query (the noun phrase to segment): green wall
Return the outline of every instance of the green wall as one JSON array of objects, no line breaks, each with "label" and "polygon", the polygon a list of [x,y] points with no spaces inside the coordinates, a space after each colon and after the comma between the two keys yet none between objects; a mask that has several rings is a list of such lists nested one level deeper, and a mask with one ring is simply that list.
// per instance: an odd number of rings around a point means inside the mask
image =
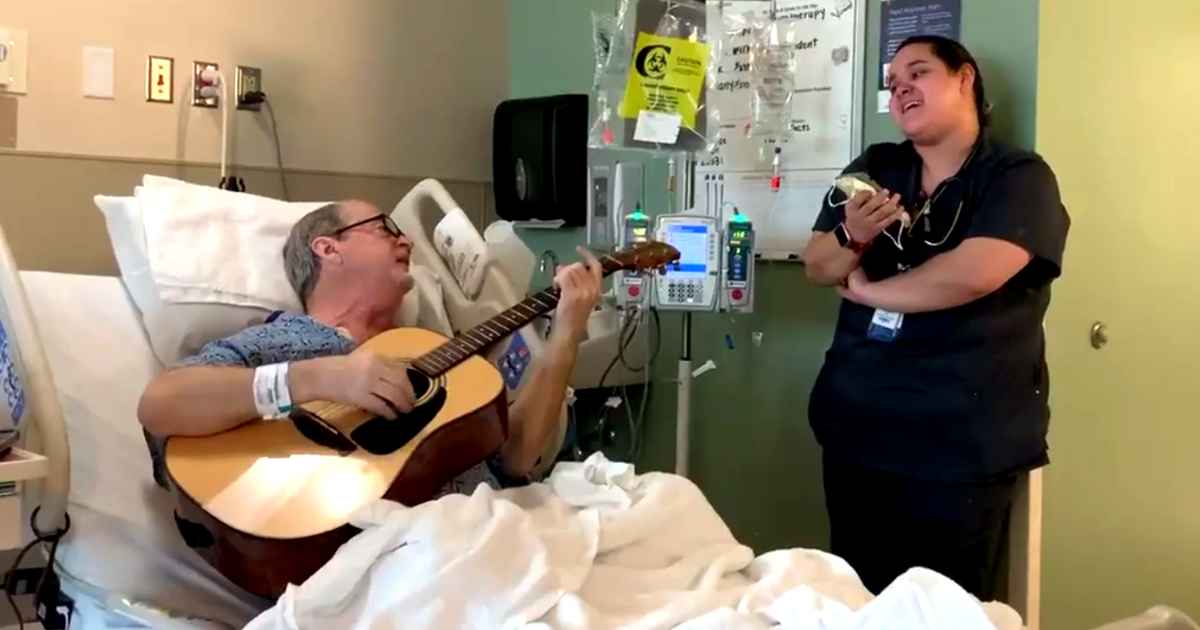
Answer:
[{"label": "green wall", "polygon": [[[980,63],[988,99],[993,105],[993,125],[996,136],[1023,147],[1033,148],[1035,139],[1037,73],[1038,0],[963,0],[962,41]],[[866,74],[865,137],[867,142],[898,141],[902,137],[892,124],[889,114],[877,114],[877,90],[880,68],[878,63],[881,13],[879,0],[868,0],[868,51],[870,61]]]},{"label": "green wall", "polygon": [[[734,318],[710,313],[693,317],[693,363],[713,359],[719,367],[693,383],[691,476],[741,541],[759,552],[788,547],[828,548],[828,532],[821,486],[819,449],[808,425],[806,411],[811,388],[832,334],[837,308],[836,293],[807,285],[801,265],[795,263],[759,262],[756,313]],[[588,90],[591,80],[591,11],[614,11],[613,0],[511,0],[511,97],[518,98]],[[1037,0],[964,0],[966,45],[978,49],[996,106],[999,131],[1017,129],[1018,141],[1032,146],[1036,60]],[[641,470],[672,470],[674,459],[675,378],[680,350],[680,314],[663,313],[663,343],[647,415],[644,449],[638,465]],[[876,96],[879,6],[874,0],[868,6],[871,36],[868,44],[867,109],[865,137],[867,143],[894,139],[887,116],[874,114]],[[585,239],[581,230],[523,231],[522,236],[536,253],[553,248],[563,259],[574,259],[573,247]],[[662,208],[665,198],[662,188],[648,191],[648,209]],[[659,160],[647,170],[647,182],[663,181],[665,170]],[[754,347],[750,334],[763,332],[763,345]],[[725,346],[726,333],[734,339],[734,350]]]}]

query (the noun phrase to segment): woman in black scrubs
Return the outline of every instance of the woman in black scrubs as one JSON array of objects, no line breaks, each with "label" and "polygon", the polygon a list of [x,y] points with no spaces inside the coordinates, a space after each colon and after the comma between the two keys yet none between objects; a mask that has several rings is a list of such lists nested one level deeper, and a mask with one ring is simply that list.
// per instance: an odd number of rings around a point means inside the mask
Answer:
[{"label": "woman in black scrubs", "polygon": [[824,480],[834,553],[852,563],[869,589],[877,593],[908,568],[920,566],[939,571],[984,601],[996,598],[997,576],[1017,476],[1047,463],[1048,387],[1042,321],[1050,300],[1050,283],[1059,276],[1069,223],[1052,170],[1038,155],[994,141],[988,135],[988,108],[978,65],[968,51],[952,39],[921,36],[904,41],[889,68],[890,114],[907,141],[873,145],[844,170],[866,175],[882,190],[846,197],[836,191],[825,201],[804,258],[810,281],[837,288],[843,298],[834,338],[810,401],[810,422],[823,450]]}]

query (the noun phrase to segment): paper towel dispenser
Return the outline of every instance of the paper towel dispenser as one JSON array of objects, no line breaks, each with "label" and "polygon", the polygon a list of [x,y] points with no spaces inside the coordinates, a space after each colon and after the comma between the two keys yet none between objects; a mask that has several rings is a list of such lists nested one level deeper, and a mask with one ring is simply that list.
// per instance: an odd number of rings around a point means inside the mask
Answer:
[{"label": "paper towel dispenser", "polygon": [[566,226],[585,226],[588,189],[587,144],[589,96],[585,94],[566,94],[554,96],[504,101],[496,108],[493,131],[493,170],[496,210],[501,218],[512,221],[563,221]]}]

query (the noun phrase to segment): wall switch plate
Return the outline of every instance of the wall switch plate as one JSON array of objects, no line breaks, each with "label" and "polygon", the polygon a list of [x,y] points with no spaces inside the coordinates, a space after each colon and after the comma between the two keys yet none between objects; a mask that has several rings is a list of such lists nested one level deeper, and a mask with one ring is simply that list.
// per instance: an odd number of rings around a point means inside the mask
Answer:
[{"label": "wall switch plate", "polygon": [[261,110],[261,102],[257,100],[247,100],[247,94],[254,92],[262,92],[261,72],[260,68],[238,65],[236,69],[236,79],[235,86],[237,101],[237,109],[257,111]]},{"label": "wall switch plate", "polygon": [[146,97],[148,102],[173,103],[173,58],[160,56],[149,55],[147,65]]},{"label": "wall switch plate", "polygon": [[12,94],[27,94],[28,33],[24,30],[4,26],[0,26],[0,92]]},{"label": "wall switch plate", "polygon": [[212,87],[216,87],[218,91],[218,95],[207,97],[202,94],[202,89],[211,85],[204,82],[200,75],[206,69],[219,70],[218,64],[200,61],[194,61],[193,65],[192,80],[192,106],[199,107],[217,108],[219,105],[219,95],[223,89],[218,85],[212,85]]},{"label": "wall switch plate", "polygon": [[113,48],[101,46],[83,46],[81,59],[82,69],[81,92],[84,97],[104,99],[115,99],[115,52]]}]

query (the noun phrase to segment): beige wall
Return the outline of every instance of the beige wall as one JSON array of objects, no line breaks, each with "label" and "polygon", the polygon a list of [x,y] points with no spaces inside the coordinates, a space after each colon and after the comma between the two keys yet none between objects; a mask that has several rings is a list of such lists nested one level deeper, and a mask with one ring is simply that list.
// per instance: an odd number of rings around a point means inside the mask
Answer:
[{"label": "beige wall", "polygon": [[[20,268],[74,273],[113,274],[118,273],[102,216],[91,200],[95,194],[130,195],[144,174],[156,174],[209,185],[218,179],[218,168],[206,165],[188,165],[129,160],[69,157],[0,151],[0,219]],[[421,178],[353,175],[307,171],[288,171],[286,180],[293,200],[331,200],[352,197],[366,199],[389,211]],[[438,178],[478,226],[495,219],[490,184]],[[278,199],[282,190],[279,174],[275,169],[245,168],[239,170],[250,192]]]},{"label": "beige wall", "polygon": [[[237,64],[262,67],[264,88],[271,97],[279,123],[285,164],[290,168],[402,176],[427,176],[470,181],[490,180],[491,113],[508,92],[508,2],[500,0],[216,0],[189,3],[181,0],[4,0],[0,24],[29,31],[28,95],[19,96],[18,150],[218,163],[220,148],[220,111],[190,106],[192,60],[218,62],[230,81]],[[276,160],[266,112],[230,111],[232,161],[272,167]],[[82,97],[82,46],[106,46],[115,49],[115,100]],[[145,63],[149,53],[175,58],[175,104],[145,102]]]},{"label": "beige wall", "polygon": [[[480,218],[490,204],[491,122],[495,106],[508,95],[508,2],[504,0],[346,0],[215,0],[200,3],[177,0],[4,0],[0,25],[29,31],[28,94],[0,98],[18,106],[16,150],[0,149],[0,217],[21,268],[83,273],[116,273],[102,217],[91,201],[95,194],[128,195],[146,172],[214,186],[219,180],[221,111],[190,106],[192,61],[217,62],[232,82],[236,64],[262,67],[264,89],[274,103],[291,199],[308,201],[360,197],[391,209],[420,178],[440,179],[469,213]],[[268,112],[230,110],[229,170],[245,179],[249,193],[282,197]],[[115,99],[106,100],[82,97],[82,47],[101,46],[114,48]],[[175,58],[174,104],[145,102],[145,64],[150,53]]]}]

